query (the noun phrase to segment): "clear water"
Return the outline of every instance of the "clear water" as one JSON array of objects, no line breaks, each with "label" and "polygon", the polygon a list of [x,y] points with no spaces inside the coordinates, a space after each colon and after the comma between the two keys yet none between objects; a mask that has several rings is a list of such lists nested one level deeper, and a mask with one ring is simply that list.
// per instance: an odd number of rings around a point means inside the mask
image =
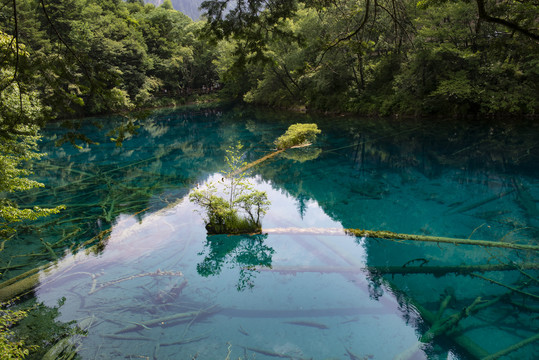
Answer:
[{"label": "clear water", "polygon": [[[58,321],[76,321],[89,332],[80,341],[79,354],[82,359],[418,359],[467,359],[497,352],[538,334],[538,253],[509,249],[350,237],[343,232],[343,227],[437,236],[537,244],[539,184],[538,124],[475,122],[471,125],[445,120],[375,120],[268,112],[250,109],[158,110],[141,119],[138,131],[117,147],[106,133],[122,119],[91,119],[104,127],[100,129],[86,121],[79,130],[101,145],[53,146],[60,133],[69,133],[59,126],[50,128],[42,145],[48,156],[34,167],[35,177],[48,186],[19,197],[26,206],[67,204],[67,211],[34,224],[26,224],[0,255],[5,279],[52,260],[51,248],[58,259],[42,275],[32,297],[52,308],[64,296]],[[225,150],[240,140],[245,146],[247,162],[271,152],[273,140],[295,122],[317,122],[323,133],[311,148],[291,150],[254,168],[249,177],[258,189],[266,191],[272,204],[262,223],[269,233],[257,236],[207,236],[202,219],[186,196],[196,187],[221,179]],[[482,301],[499,300],[491,305],[462,317],[454,330],[420,342],[446,298],[450,300],[439,318],[456,316],[480,297]],[[513,264],[518,270],[463,274],[458,268],[437,274],[397,274],[398,269]],[[534,359],[539,351],[537,340],[501,357],[509,359]],[[298,229],[309,229],[309,234],[301,234]]]}]

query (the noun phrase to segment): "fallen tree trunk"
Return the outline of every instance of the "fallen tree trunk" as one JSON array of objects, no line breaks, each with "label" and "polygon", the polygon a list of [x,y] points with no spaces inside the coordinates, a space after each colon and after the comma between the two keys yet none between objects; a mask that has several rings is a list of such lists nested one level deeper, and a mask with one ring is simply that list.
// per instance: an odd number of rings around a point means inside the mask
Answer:
[{"label": "fallen tree trunk", "polygon": [[405,234],[396,233],[388,231],[375,231],[355,229],[345,229],[346,233],[360,237],[396,240],[396,239],[403,240],[409,240],[426,242],[445,243],[449,243],[455,245],[473,245],[504,248],[533,251],[539,251],[539,245],[531,245],[481,240],[476,240],[456,238],[442,237],[421,235]]},{"label": "fallen tree trunk", "polygon": [[277,155],[286,150],[287,149],[280,149],[268,154],[263,157],[248,164],[237,170],[230,175],[231,176],[235,176],[242,173],[250,168],[255,166],[264,161]]},{"label": "fallen tree trunk", "polygon": [[30,291],[39,284],[40,273],[35,273],[7,286],[0,288],[0,302],[9,301]]},{"label": "fallen tree trunk", "polygon": [[455,245],[472,245],[490,247],[506,248],[510,249],[532,251],[539,251],[539,245],[531,245],[514,243],[483,240],[478,240],[420,235],[396,233],[388,231],[378,231],[355,229],[321,228],[299,228],[291,227],[289,228],[277,228],[263,229],[261,233],[276,234],[318,235],[337,236],[341,236],[346,234],[358,237],[384,239],[395,241],[398,240],[406,240],[439,243],[447,243]]}]

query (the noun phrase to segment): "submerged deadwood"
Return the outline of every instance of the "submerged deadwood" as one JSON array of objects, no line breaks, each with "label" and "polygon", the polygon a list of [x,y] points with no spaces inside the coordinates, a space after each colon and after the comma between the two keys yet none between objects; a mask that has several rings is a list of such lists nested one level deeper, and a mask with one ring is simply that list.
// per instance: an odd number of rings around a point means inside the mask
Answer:
[{"label": "submerged deadwood", "polygon": [[216,306],[212,306],[208,308],[198,311],[194,311],[174,314],[166,317],[158,318],[144,322],[134,324],[118,331],[112,335],[116,335],[128,332],[135,331],[139,330],[143,328],[149,328],[161,325],[165,325],[170,322],[176,322],[184,320],[192,320],[200,316],[207,315],[211,314],[217,311]]},{"label": "submerged deadwood", "polygon": [[388,231],[375,231],[355,229],[344,229],[347,234],[359,237],[384,239],[395,240],[409,240],[426,242],[445,243],[449,243],[455,245],[476,245],[490,247],[495,247],[522,250],[535,251],[539,251],[539,245],[531,245],[503,242],[490,241],[443,237],[420,235],[406,234],[396,233]]},{"label": "submerged deadwood", "polygon": [[277,234],[319,235],[339,236],[346,234],[358,237],[381,239],[385,239],[394,241],[399,240],[406,240],[439,243],[449,243],[455,245],[472,245],[490,247],[506,248],[511,249],[533,251],[539,251],[539,245],[531,245],[505,242],[501,241],[476,240],[468,239],[443,237],[422,235],[396,233],[388,231],[378,231],[355,229],[317,228],[299,228],[291,227],[289,228],[279,228],[263,229],[262,233]]},{"label": "submerged deadwood", "polygon": [[316,266],[272,266],[270,269],[262,266],[256,268],[257,271],[283,273],[292,273],[312,272],[325,273],[358,273],[362,271],[370,271],[381,275],[388,274],[392,275],[423,274],[431,274],[437,276],[441,276],[452,273],[459,275],[464,275],[476,272],[482,273],[487,272],[526,270],[532,269],[535,270],[539,269],[539,263],[524,263],[522,264],[488,264],[466,265],[432,266],[378,266],[356,267],[352,266],[344,267]]}]

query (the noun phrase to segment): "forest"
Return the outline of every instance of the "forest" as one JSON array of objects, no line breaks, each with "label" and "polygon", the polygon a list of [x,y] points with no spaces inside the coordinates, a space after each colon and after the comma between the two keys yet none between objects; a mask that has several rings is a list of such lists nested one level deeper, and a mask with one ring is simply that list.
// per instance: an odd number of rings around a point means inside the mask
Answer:
[{"label": "forest", "polygon": [[[98,143],[80,130],[77,119],[99,115],[117,114],[122,121],[107,135],[118,146],[141,126],[138,111],[197,103],[221,103],[244,104],[318,114],[352,114],[368,117],[468,119],[535,119],[539,108],[539,1],[535,0],[240,0],[210,0],[201,2],[201,18],[195,21],[174,8],[170,0],[159,1],[160,5],[138,0],[1,0],[0,8],[0,252],[16,232],[16,224],[61,212],[65,206],[21,208],[12,194],[42,186],[24,166],[29,161],[38,161],[44,155],[37,150],[42,127],[58,123],[66,129],[56,141],[57,145],[71,143],[75,148]],[[24,315],[6,311],[0,320],[0,345],[13,346],[13,352],[22,351],[17,343],[9,341],[8,325]]]}]

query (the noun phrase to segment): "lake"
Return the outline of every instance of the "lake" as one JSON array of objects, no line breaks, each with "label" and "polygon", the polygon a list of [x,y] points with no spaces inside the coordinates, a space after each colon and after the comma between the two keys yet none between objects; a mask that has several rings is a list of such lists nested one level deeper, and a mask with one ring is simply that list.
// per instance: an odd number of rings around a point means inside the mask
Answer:
[{"label": "lake", "polygon": [[[47,155],[33,166],[34,177],[47,186],[16,196],[22,207],[67,205],[60,214],[20,226],[18,235],[0,252],[3,281],[42,265],[34,290],[22,299],[21,305],[39,304],[48,318],[35,321],[42,329],[28,328],[62,338],[54,322],[78,324],[85,334],[73,334],[70,339],[81,359],[469,359],[481,358],[534,359],[538,353],[539,269],[537,250],[510,248],[515,244],[536,247],[539,230],[539,124],[527,120],[516,121],[428,119],[372,119],[343,116],[310,115],[249,108],[193,108],[165,109],[129,117],[139,127],[135,129],[120,117],[92,118],[66,126],[52,124],[45,130],[41,148]],[[238,142],[243,144],[245,162],[254,161],[274,151],[273,141],[293,123],[317,123],[322,132],[313,146],[288,150],[252,168],[247,175],[255,189],[266,191],[271,204],[262,222],[263,234],[248,236],[206,235],[202,210],[188,200],[190,191],[223,180],[226,150]],[[441,237],[488,242],[489,246],[355,236],[344,229],[360,229],[420,235],[426,240]],[[75,140],[82,134],[97,144],[88,144]]]}]

